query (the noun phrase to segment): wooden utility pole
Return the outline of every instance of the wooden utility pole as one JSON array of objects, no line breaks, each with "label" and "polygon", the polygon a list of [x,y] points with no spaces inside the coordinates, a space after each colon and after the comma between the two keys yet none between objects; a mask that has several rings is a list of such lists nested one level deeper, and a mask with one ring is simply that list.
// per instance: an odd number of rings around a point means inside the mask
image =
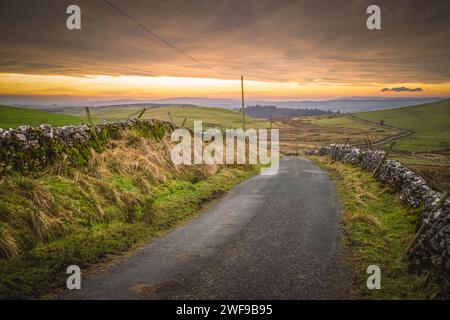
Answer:
[{"label": "wooden utility pole", "polygon": [[243,76],[241,76],[241,88],[242,104],[242,121],[243,129],[245,132],[245,113],[244,96],[244,89],[243,80]]}]

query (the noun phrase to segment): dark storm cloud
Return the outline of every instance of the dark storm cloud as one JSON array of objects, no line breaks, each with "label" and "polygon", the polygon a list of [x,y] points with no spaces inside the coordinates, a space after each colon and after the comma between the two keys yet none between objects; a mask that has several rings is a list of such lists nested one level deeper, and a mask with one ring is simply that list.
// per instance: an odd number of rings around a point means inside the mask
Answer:
[{"label": "dark storm cloud", "polygon": [[380,91],[383,92],[389,92],[387,91],[396,92],[422,92],[423,90],[423,89],[419,87],[415,88],[408,88],[403,86],[401,87],[388,88],[384,88]]},{"label": "dark storm cloud", "polygon": [[[285,0],[184,0],[110,0],[141,23],[196,58],[220,71],[237,75],[244,74],[253,79],[262,80],[309,82],[312,78],[327,82],[367,84],[377,82],[417,82],[440,83],[450,80],[450,31],[447,14],[450,10],[450,2],[433,0],[427,2],[415,0],[377,1],[382,10],[382,30],[370,31],[365,27],[366,8],[373,1],[359,0],[340,1],[328,0],[307,0],[303,1]],[[94,74],[117,75],[121,74],[142,75],[165,75],[219,77],[223,76],[199,65],[169,48],[131,23],[100,0],[2,0],[0,7],[0,72],[19,73],[81,75]],[[82,11],[82,31],[70,31],[65,28],[66,9],[69,4],[78,4]]]}]

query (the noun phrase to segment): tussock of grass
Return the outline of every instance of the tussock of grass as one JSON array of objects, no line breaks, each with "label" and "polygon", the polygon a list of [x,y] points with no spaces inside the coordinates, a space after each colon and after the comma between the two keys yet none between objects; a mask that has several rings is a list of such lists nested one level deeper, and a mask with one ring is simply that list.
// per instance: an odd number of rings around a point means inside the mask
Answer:
[{"label": "tussock of grass", "polygon": [[28,222],[35,237],[41,241],[47,240],[54,236],[60,235],[64,233],[64,224],[61,218],[52,216],[43,211],[39,210],[26,210],[26,218]]},{"label": "tussock of grass", "polygon": [[[326,157],[311,157],[321,165],[330,170],[336,181],[337,192],[342,205],[343,211],[342,221],[344,229],[344,245],[350,249],[352,262],[358,283],[357,289],[361,298],[370,299],[428,299],[434,297],[437,291],[437,285],[429,282],[425,277],[415,275],[408,271],[407,262],[404,258],[404,253],[409,243],[414,236],[416,227],[419,217],[418,211],[406,208],[401,202],[398,195],[393,194],[381,185],[368,173],[359,168],[338,162],[332,162]],[[381,269],[381,290],[370,290],[365,286],[368,276],[366,272],[368,265],[378,265]]]},{"label": "tussock of grass", "polygon": [[14,257],[18,255],[19,250],[13,234],[14,233],[12,229],[6,224],[2,222],[0,224],[0,259],[9,259]]},{"label": "tussock of grass", "polygon": [[124,137],[126,139],[127,145],[133,147],[137,148],[143,145],[143,137],[140,131],[135,129],[133,129],[128,131],[127,131]]},{"label": "tussock of grass", "polygon": [[43,210],[50,212],[54,212],[55,208],[54,198],[45,185],[41,181],[35,180],[29,177],[19,176],[14,178],[15,184],[19,193],[32,202],[38,207]]},{"label": "tussock of grass", "polygon": [[364,214],[355,214],[349,218],[351,219],[349,220],[356,221],[360,221],[364,223],[370,224],[376,227],[381,228],[381,225],[377,217],[372,215],[363,213]]},{"label": "tussock of grass", "polygon": [[94,153],[87,167],[80,169],[58,167],[58,171],[51,171],[31,176],[5,176],[0,185],[0,298],[24,298],[35,297],[55,287],[64,285],[67,276],[65,272],[67,266],[74,264],[84,267],[103,260],[109,255],[121,253],[140,242],[157,236],[193,216],[205,202],[228,190],[237,183],[256,173],[256,167],[240,166],[221,168],[213,165],[189,166],[175,166],[170,159],[170,142],[166,139],[160,142],[142,137],[136,132],[125,133],[122,139],[109,142],[108,148],[102,153]]}]

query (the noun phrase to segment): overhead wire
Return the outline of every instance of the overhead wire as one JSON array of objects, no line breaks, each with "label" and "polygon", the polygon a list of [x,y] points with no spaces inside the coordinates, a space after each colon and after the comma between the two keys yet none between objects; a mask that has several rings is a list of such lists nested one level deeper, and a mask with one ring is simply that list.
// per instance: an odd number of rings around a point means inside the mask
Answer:
[{"label": "overhead wire", "polygon": [[125,17],[146,32],[180,54],[184,56],[205,68],[209,69],[213,71],[221,74],[230,76],[231,74],[220,71],[216,69],[208,64],[203,62],[184,51],[176,46],[168,40],[165,39],[132,17],[131,16],[109,0],[103,0],[105,3],[114,9],[123,16]]}]

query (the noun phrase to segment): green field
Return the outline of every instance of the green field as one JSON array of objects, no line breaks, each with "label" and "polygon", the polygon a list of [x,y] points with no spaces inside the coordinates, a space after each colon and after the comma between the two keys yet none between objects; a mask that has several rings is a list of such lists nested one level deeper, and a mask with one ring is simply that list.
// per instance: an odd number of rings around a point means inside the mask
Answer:
[{"label": "green field", "polygon": [[77,124],[82,123],[87,121],[84,118],[47,112],[32,109],[28,109],[4,106],[0,106],[0,128],[14,128],[23,125],[38,126],[42,124],[49,124],[55,126],[61,126],[71,124]]},{"label": "green field", "polygon": [[[334,130],[338,129],[342,130],[346,129],[361,130],[366,133],[373,142],[386,135],[391,136],[398,134],[399,130],[379,127],[380,121],[384,120],[384,124],[412,131],[412,135],[398,139],[391,151],[390,158],[398,160],[426,178],[433,187],[442,191],[447,190],[450,184],[450,98],[428,104],[384,110],[357,113],[353,114],[360,119],[367,120],[374,123],[373,125],[344,116],[326,117],[312,117],[309,122],[327,129],[327,135],[331,135]],[[377,132],[381,129],[386,132]]]},{"label": "green field", "polygon": [[[177,125],[181,125],[186,117],[187,118],[185,126],[192,129],[194,120],[202,120],[204,127],[242,128],[242,113],[220,108],[215,108],[192,106],[169,106],[165,107],[150,108],[144,113],[143,118],[148,119],[154,118],[162,120],[173,120]],[[21,125],[39,126],[41,124],[46,123],[55,126],[61,126],[71,124],[87,123],[84,108],[72,108],[68,109],[68,114],[42,111],[34,109],[30,109],[2,106],[0,106],[0,127],[5,128],[14,128]],[[91,108],[92,118],[93,122],[108,121],[117,121],[129,118],[135,118],[142,108],[138,107],[110,107],[106,108]],[[246,128],[267,128],[270,126],[269,122],[263,119],[257,119],[250,117],[246,117]]]},{"label": "green field", "polygon": [[[192,128],[194,120],[199,120],[203,121],[204,126],[222,126],[223,129],[230,128],[242,128],[242,114],[238,112],[221,108],[214,108],[194,106],[169,106],[167,107],[150,108],[144,113],[143,118],[154,118],[162,120],[173,120],[177,125],[181,125],[185,117],[187,117],[186,126]],[[137,112],[143,109],[138,107],[132,108],[129,107],[125,108],[112,107],[110,108],[96,110],[92,108],[92,114],[94,119],[98,121],[104,120],[109,121],[114,121],[124,119]],[[267,120],[257,119],[250,117],[246,117],[246,128],[266,128],[270,126]]]},{"label": "green field", "polygon": [[345,116],[328,116],[326,117],[311,117],[311,123],[323,126],[327,126],[344,128],[357,129],[367,131],[367,133],[374,132],[378,133],[391,134],[393,135],[397,133],[396,131],[384,128],[378,126],[374,126],[355,120],[349,118]]},{"label": "green field", "polygon": [[395,146],[395,150],[418,152],[424,152],[450,150],[450,99],[447,99],[427,104],[396,109],[374,111],[354,114],[363,119],[375,122],[379,122],[384,119],[385,124],[394,126],[414,131],[414,135],[399,140]]},{"label": "green field", "polygon": [[[378,124],[383,120],[384,124],[413,131],[412,135],[398,140],[394,148],[395,151],[405,152],[422,152],[445,151],[450,150],[450,99],[447,99],[427,104],[393,109],[355,113],[354,115],[362,119],[370,121]],[[327,127],[357,129],[366,131],[370,137],[370,133],[379,133],[389,135],[394,135],[398,133],[395,129],[383,128],[379,126],[367,124],[344,116],[334,116],[330,117],[312,117],[310,121],[314,124]]]}]

